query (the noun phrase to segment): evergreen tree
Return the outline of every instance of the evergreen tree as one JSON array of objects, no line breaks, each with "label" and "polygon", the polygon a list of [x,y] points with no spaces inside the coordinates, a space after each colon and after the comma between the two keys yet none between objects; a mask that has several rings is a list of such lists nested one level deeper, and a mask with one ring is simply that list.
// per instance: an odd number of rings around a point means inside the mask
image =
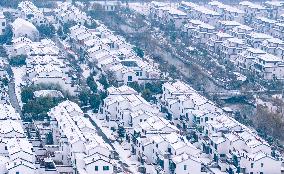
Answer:
[{"label": "evergreen tree", "polygon": [[118,135],[120,138],[124,138],[125,136],[125,128],[121,126],[119,126],[118,129]]},{"label": "evergreen tree", "polygon": [[53,134],[54,133],[50,132],[46,134],[46,144],[49,145],[53,145],[54,143],[53,138]]},{"label": "evergreen tree", "polygon": [[86,89],[83,89],[79,94],[79,99],[82,105],[84,106],[88,105],[89,100],[88,93]]}]

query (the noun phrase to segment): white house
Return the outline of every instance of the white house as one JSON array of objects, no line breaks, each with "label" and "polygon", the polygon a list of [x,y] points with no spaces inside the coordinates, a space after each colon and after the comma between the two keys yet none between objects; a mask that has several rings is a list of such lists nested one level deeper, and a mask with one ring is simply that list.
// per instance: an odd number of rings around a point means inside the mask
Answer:
[{"label": "white house", "polygon": [[252,32],[249,35],[248,33],[246,40],[249,45],[255,48],[260,48],[261,43],[265,40],[274,38],[270,35],[264,33]]},{"label": "white house", "polygon": [[258,48],[254,48],[250,47],[246,49],[245,50],[238,54],[237,59],[235,63],[240,69],[240,71],[247,70],[253,70],[254,62],[257,57],[257,56],[266,54],[266,52]]},{"label": "white house", "polygon": [[[104,98],[103,113],[107,121],[113,121],[118,125],[122,124],[122,125],[130,127],[134,127],[136,126],[140,123],[145,121],[150,117],[158,114],[159,110],[150,105],[145,99],[138,95],[136,91],[129,87],[123,86],[124,87],[114,88],[115,87],[108,88],[109,95],[105,100]],[[122,89],[123,89],[127,89],[125,94]],[[111,91],[116,91],[114,96]],[[117,92],[123,92],[119,94]]]},{"label": "white house", "polygon": [[275,55],[277,55],[277,52],[278,48],[283,48],[284,46],[284,42],[281,40],[277,38],[272,38],[270,39],[264,40],[261,45],[262,46],[260,46],[262,50],[266,51],[268,53]]},{"label": "white house", "polygon": [[221,46],[221,56],[228,60],[232,62],[235,62],[235,60],[238,54],[242,52],[246,47],[245,43],[243,39],[235,38],[230,38],[223,42],[223,44]]},{"label": "white house", "polygon": [[268,80],[277,79],[283,79],[284,75],[283,74],[283,63],[281,58],[267,53],[268,54],[260,55],[256,58],[254,62],[254,67],[253,69],[256,74],[263,78]]},{"label": "white house", "polygon": [[[92,5],[92,7],[96,7],[94,6],[99,5],[101,6],[102,10],[106,11],[110,12],[112,11],[116,11],[120,5],[120,1],[94,1]],[[101,9],[94,9],[97,10],[101,10]]]},{"label": "white house", "polygon": [[240,8],[244,10],[246,15],[246,22],[252,22],[252,19],[257,16],[261,16],[262,17],[266,16],[267,12],[267,10],[265,6],[263,6],[260,4],[249,1],[241,1],[239,4]]},{"label": "white house", "polygon": [[37,41],[39,37],[39,32],[35,26],[31,23],[23,19],[19,18],[17,18],[12,24],[13,38],[26,37],[32,40],[33,41]]},{"label": "white house", "polygon": [[222,43],[226,40],[230,38],[233,38],[233,36],[227,33],[223,32],[216,32],[218,33],[214,34],[213,35],[205,44],[210,52],[217,55],[220,54],[221,46]]},{"label": "white house", "polygon": [[190,19],[200,20],[211,25],[215,26],[218,21],[220,18],[221,14],[205,7],[205,6],[198,5],[194,3],[190,2],[182,1],[179,7],[181,9],[188,14],[188,15]]},{"label": "white house", "polygon": [[245,25],[239,25],[241,26],[237,26],[231,29],[229,32],[231,35],[240,39],[246,39],[246,36],[253,31],[253,28],[250,27]]},{"label": "white house", "polygon": [[20,12],[20,17],[34,24],[34,25],[39,26],[47,22],[44,15],[42,11],[41,11],[30,1],[23,1],[18,4],[18,9]]},{"label": "white house", "polygon": [[284,10],[283,12],[284,2],[282,1],[266,1],[265,4],[268,9],[268,16],[273,19],[275,19],[279,18],[282,13],[283,15]]},{"label": "white house", "polygon": [[65,23],[73,21],[80,24],[85,24],[85,22],[89,22],[90,21],[86,13],[81,11],[80,9],[68,2],[64,2],[60,4],[56,10],[56,16],[58,21],[62,23]]}]

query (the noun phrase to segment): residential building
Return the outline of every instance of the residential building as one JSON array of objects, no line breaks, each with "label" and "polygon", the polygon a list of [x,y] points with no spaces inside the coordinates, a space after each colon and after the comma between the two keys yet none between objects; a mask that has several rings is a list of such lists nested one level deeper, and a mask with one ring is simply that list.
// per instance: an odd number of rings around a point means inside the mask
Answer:
[{"label": "residential building", "polygon": [[51,118],[51,126],[55,142],[55,143],[59,145],[59,151],[56,151],[54,159],[60,161],[64,164],[71,164],[73,167],[73,172],[77,173],[83,173],[98,174],[104,173],[109,174],[113,173],[113,162],[111,157],[112,151],[111,147],[105,143],[101,136],[97,136],[96,129],[89,120],[88,118],[84,117],[84,113],[77,104],[67,100],[61,103],[57,106],[51,109],[48,114]]},{"label": "residential building", "polygon": [[223,57],[227,60],[232,61],[230,62],[235,62],[235,60],[238,54],[242,52],[246,47],[246,45],[243,39],[235,38],[229,38],[221,44],[221,57]]},{"label": "residential building", "polygon": [[18,4],[18,9],[20,12],[20,17],[32,23],[36,26],[39,26],[46,23],[46,20],[44,14],[30,1],[23,1]]},{"label": "residential building", "polygon": [[19,18],[18,18],[12,23],[13,39],[21,37],[26,37],[33,41],[37,41],[39,38],[39,32],[35,26],[31,23],[23,19]]},{"label": "residential building", "polygon": [[261,55],[260,54],[254,62],[254,72],[258,75],[264,79],[268,80],[277,79],[283,79],[283,63],[281,58],[267,53],[268,54]]}]

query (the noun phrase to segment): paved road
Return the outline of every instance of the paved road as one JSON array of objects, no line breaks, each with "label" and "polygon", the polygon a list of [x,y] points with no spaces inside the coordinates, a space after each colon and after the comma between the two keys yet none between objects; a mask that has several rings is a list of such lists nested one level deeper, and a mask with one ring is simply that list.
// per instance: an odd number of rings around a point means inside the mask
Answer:
[{"label": "paved road", "polygon": [[6,70],[10,78],[9,84],[8,87],[8,92],[11,104],[20,115],[21,117],[23,116],[22,113],[21,108],[19,104],[15,90],[15,86],[14,75],[10,65],[7,65],[6,68]]}]

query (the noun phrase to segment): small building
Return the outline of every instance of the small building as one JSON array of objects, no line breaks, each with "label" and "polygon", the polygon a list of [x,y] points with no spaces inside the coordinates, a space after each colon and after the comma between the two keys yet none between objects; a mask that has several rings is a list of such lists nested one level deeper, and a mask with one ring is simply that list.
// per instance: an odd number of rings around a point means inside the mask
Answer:
[{"label": "small building", "polygon": [[13,39],[21,37],[26,37],[33,41],[37,41],[39,38],[39,32],[35,26],[32,23],[20,18],[18,18],[12,23]]}]

